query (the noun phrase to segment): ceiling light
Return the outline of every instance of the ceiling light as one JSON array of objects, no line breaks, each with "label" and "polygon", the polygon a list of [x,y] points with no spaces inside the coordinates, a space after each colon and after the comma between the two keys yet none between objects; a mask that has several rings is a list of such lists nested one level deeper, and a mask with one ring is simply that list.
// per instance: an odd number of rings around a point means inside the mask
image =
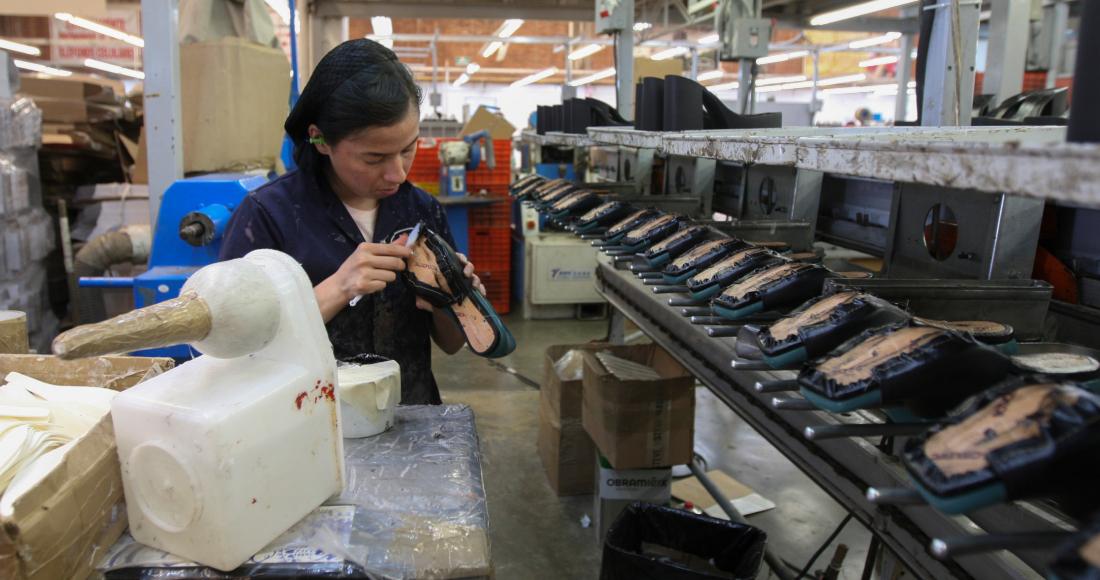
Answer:
[{"label": "ceiling light", "polygon": [[505,20],[506,21],[497,35],[502,38],[506,38],[511,36],[524,24],[524,20],[518,19]]},{"label": "ceiling light", "polygon": [[56,13],[55,17],[70,24],[94,31],[100,34],[126,42],[139,47],[144,47],[145,44],[143,39],[126,33],[94,22],[65,13]]},{"label": "ceiling light", "polygon": [[14,64],[19,68],[33,71],[49,75],[58,76],[69,76],[74,73],[46,66],[36,63],[19,60],[14,60]]},{"label": "ceiling light", "polygon": [[817,86],[826,86],[845,83],[862,81],[866,79],[866,74],[855,74],[857,75],[852,75],[822,79],[817,82]]},{"label": "ceiling light", "polygon": [[907,89],[907,94],[910,95],[915,95],[916,93],[916,92],[915,88],[911,88]]},{"label": "ceiling light", "polygon": [[756,87],[755,92],[759,93],[772,92],[784,90],[784,86],[767,86],[763,87]]},{"label": "ceiling light", "polygon": [[884,56],[863,61],[858,64],[859,67],[864,68],[895,63],[899,60],[897,56]]},{"label": "ceiling light", "polygon": [[381,16],[378,16],[370,18],[374,35],[383,37],[392,36],[393,32],[392,21],[389,17]]},{"label": "ceiling light", "polygon": [[613,68],[611,68],[569,83],[573,87],[579,86],[590,83],[594,81],[610,77],[615,75],[617,71]]},{"label": "ceiling light", "polygon": [[482,67],[476,63],[471,63],[467,65],[465,74],[471,75],[477,72]]},{"label": "ceiling light", "polygon": [[776,55],[772,55],[765,57],[756,59],[756,64],[766,64],[785,61],[795,58],[800,58],[809,55],[809,51],[799,51],[795,52]]},{"label": "ceiling light", "polygon": [[737,81],[718,85],[708,86],[707,89],[712,92],[717,92],[737,89],[739,87],[739,83]]},{"label": "ceiling light", "polygon": [[809,21],[812,26],[817,26],[831,23],[888,9],[916,2],[918,0],[873,0],[873,1],[816,16]]},{"label": "ceiling light", "polygon": [[914,81],[910,81],[907,83],[907,87],[910,88],[915,88],[917,83],[916,83],[915,79]]},{"label": "ceiling light", "polygon": [[670,49],[651,55],[651,60],[663,60],[684,54],[690,51],[687,47],[675,47]]},{"label": "ceiling light", "polygon": [[861,48],[883,44],[896,40],[903,35],[899,32],[890,32],[885,35],[852,42],[848,44],[848,48],[854,49]]},{"label": "ceiling light", "polygon": [[85,59],[84,64],[85,66],[125,76],[141,79],[145,79],[145,73],[138,71],[91,59]]},{"label": "ceiling light", "polygon": [[514,88],[522,87],[544,79],[557,73],[559,69],[552,67],[531,75],[513,83],[510,86]]},{"label": "ceiling light", "polygon": [[495,41],[490,44],[482,54],[483,57],[488,58],[500,48],[503,46],[503,43],[499,41]]},{"label": "ceiling light", "polygon": [[634,30],[639,32],[653,27],[652,23],[642,22],[638,22],[633,25]]},{"label": "ceiling light", "polygon": [[700,38],[698,41],[701,44],[711,44],[719,41],[719,34],[715,34]]},{"label": "ceiling light", "polygon": [[790,90],[807,88],[811,88],[814,86],[814,82],[810,80],[805,81],[787,84],[782,85],[783,90]]},{"label": "ceiling light", "polygon": [[777,77],[762,79],[758,79],[755,83],[756,86],[762,86],[803,81],[808,78],[804,76],[794,76],[790,77]]},{"label": "ceiling light", "polygon": [[468,81],[470,77],[468,73],[463,73],[454,81],[453,86],[455,88],[459,88],[463,84]]},{"label": "ceiling light", "polygon": [[718,79],[724,76],[724,70],[713,70],[698,75],[696,79],[699,82],[710,80]]},{"label": "ceiling light", "polygon": [[823,94],[845,94],[866,93],[879,91],[886,87],[895,87],[897,85],[889,84],[887,85],[876,85],[866,86],[848,87],[825,89],[820,92]]},{"label": "ceiling light", "polygon": [[605,47],[604,45],[592,44],[588,46],[577,50],[568,55],[569,60],[578,60],[591,55],[601,50]]},{"label": "ceiling light", "polygon": [[12,52],[16,52],[33,56],[40,56],[41,52],[38,48],[6,40],[0,39],[0,49],[4,49]]}]

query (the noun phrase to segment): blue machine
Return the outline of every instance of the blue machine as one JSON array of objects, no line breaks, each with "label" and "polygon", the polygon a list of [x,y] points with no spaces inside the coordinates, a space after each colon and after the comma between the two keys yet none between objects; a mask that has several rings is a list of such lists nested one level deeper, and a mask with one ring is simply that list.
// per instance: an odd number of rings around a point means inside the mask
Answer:
[{"label": "blue machine", "polygon": [[[441,142],[439,149],[440,167],[440,197],[459,197],[467,195],[467,187],[466,172],[478,169],[481,162],[481,148],[477,142],[484,142],[486,150],[486,164],[489,170],[495,169],[496,165],[494,148],[490,133],[487,129],[463,137],[458,141]],[[469,255],[468,238],[468,217],[467,206],[461,203],[451,204],[443,202],[446,209],[446,215],[456,242],[456,251]]]},{"label": "blue machine", "polygon": [[[178,297],[183,284],[198,269],[218,261],[222,234],[232,212],[248,193],[267,182],[267,177],[229,174],[213,174],[176,181],[165,193],[161,201],[147,272],[133,278],[82,278],[79,282],[80,287],[133,287],[135,307],[140,308]],[[172,347],[139,351],[138,356],[167,356],[177,358],[190,358],[193,353],[189,346],[182,345]]]}]

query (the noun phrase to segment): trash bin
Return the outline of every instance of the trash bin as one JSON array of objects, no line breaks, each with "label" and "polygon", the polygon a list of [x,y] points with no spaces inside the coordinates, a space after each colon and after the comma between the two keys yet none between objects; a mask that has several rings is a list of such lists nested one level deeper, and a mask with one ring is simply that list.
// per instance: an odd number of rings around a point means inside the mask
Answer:
[{"label": "trash bin", "polygon": [[760,529],[653,504],[638,502],[629,505],[616,520],[608,532],[604,544],[600,580],[636,580],[640,579],[681,580],[722,579],[751,580],[756,577],[763,559],[767,541],[766,534]]}]

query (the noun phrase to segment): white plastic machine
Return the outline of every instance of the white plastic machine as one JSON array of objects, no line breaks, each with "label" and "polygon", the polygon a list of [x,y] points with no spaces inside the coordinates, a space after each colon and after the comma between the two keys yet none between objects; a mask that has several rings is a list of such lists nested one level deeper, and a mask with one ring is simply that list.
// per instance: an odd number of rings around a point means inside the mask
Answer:
[{"label": "white plastic machine", "polygon": [[180,297],[103,322],[74,329],[55,340],[54,351],[61,358],[74,358],[186,343],[205,354],[114,397],[112,411],[131,533],[140,542],[221,570],[234,569],[318,506],[343,490],[344,472],[343,449],[339,426],[339,391],[336,387],[336,365],[311,285],[303,269],[289,256],[272,250],[256,250],[244,258],[210,265],[196,272],[183,287]]},{"label": "white plastic machine", "polygon": [[607,304],[596,290],[596,253],[588,240],[582,240],[570,233],[541,233],[524,236],[524,289],[523,314],[525,319],[578,318],[581,304]]}]

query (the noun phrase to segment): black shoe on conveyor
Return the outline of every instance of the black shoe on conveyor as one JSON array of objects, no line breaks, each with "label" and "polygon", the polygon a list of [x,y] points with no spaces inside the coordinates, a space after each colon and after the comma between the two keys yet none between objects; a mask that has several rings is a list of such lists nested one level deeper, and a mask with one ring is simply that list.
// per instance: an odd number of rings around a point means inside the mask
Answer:
[{"label": "black shoe on conveyor", "polygon": [[552,217],[558,219],[580,215],[602,204],[603,198],[596,194],[586,190],[582,190],[561,198],[551,204],[545,211]]},{"label": "black shoe on conveyor", "polygon": [[596,207],[591,209],[582,215],[573,219],[574,232],[579,234],[600,228],[605,228],[620,221],[635,210],[628,202],[614,200],[605,202]]},{"label": "black shoe on conveyor", "polygon": [[952,515],[967,513],[1002,502],[1027,499],[1052,499],[1065,512],[1080,519],[1100,508],[1100,494],[1095,493],[1100,468],[1100,397],[1074,383],[1053,381],[1037,376],[1015,379],[983,393],[948,422],[907,441],[902,456],[904,464],[916,489],[937,510]]},{"label": "black shoe on conveyor", "polygon": [[537,181],[533,181],[513,190],[513,197],[521,201],[535,198],[537,194],[572,183],[565,179],[552,179],[554,180]]},{"label": "black shoe on conveyor", "polygon": [[734,252],[750,248],[751,244],[736,238],[729,237],[706,240],[698,244],[664,266],[661,271],[664,278],[670,285],[679,285],[684,283],[687,279],[717,263]]},{"label": "black shoe on conveyor", "polygon": [[997,348],[980,343],[970,335],[915,324],[905,321],[867,331],[844,343],[822,360],[805,365],[798,378],[802,394],[816,406],[829,412],[842,413],[864,408],[904,406],[909,413],[890,415],[896,420],[940,419],[966,399],[1004,380],[1012,367],[1009,358]]},{"label": "black shoe on conveyor", "polygon": [[1019,352],[1011,356],[1014,374],[1024,375],[1031,374],[1041,374],[1053,380],[1072,381],[1094,392],[1100,392],[1100,351],[1081,346],[1057,343],[1024,343],[1018,346]]},{"label": "black shoe on conveyor", "polygon": [[[742,115],[729,110],[718,97],[697,82],[682,76],[670,75],[665,77],[663,87],[663,131],[715,130],[720,129],[757,129],[782,127],[782,113],[765,113],[750,115]],[[642,98],[648,103],[648,95]]]},{"label": "black shoe on conveyor", "polygon": [[658,267],[678,257],[706,239],[710,234],[710,230],[704,226],[692,225],[683,228],[661,241],[648,248],[645,253],[645,257],[651,267]]},{"label": "black shoe on conveyor", "polygon": [[605,242],[618,243],[625,237],[627,233],[640,226],[664,214],[653,207],[649,208],[636,210],[621,220],[610,227],[604,235]]},{"label": "black shoe on conveyor", "polygon": [[927,326],[964,333],[969,333],[982,343],[996,346],[1008,355],[1019,354],[1019,348],[1014,335],[1014,329],[1009,325],[997,322],[987,321],[949,321],[933,320],[914,316],[913,322],[918,325]]},{"label": "black shoe on conveyor", "polygon": [[510,185],[510,194],[513,196],[522,189],[532,184],[544,182],[548,180],[546,177],[536,174],[530,174],[519,179]]},{"label": "black shoe on conveyor", "polygon": [[685,217],[674,214],[664,214],[629,231],[620,242],[624,249],[636,252],[641,252],[655,243],[660,242],[679,229]]},{"label": "black shoe on conveyor", "polygon": [[575,193],[581,192],[586,190],[573,183],[567,183],[535,194],[533,200],[537,208],[543,211],[556,201]]},{"label": "black shoe on conveyor", "polygon": [[1050,566],[1051,570],[1050,580],[1100,580],[1100,517],[1094,517],[1092,524],[1084,528],[1075,534],[1059,548]]},{"label": "black shoe on conveyor", "polygon": [[781,263],[772,263],[759,268],[722,290],[711,299],[715,312],[721,316],[731,319],[739,319],[761,312],[785,308],[793,308],[822,293],[825,279],[834,274],[820,265],[788,260]]},{"label": "black shoe on conveyor", "polygon": [[760,350],[761,358],[774,368],[784,368],[808,359],[815,359],[827,354],[846,341],[870,329],[904,321],[910,319],[910,314],[898,306],[872,295],[855,291],[848,291],[812,299],[770,326],[764,327],[745,325],[736,337],[738,347]]},{"label": "black shoe on conveyor", "polygon": [[734,253],[689,278],[686,282],[691,298],[697,301],[704,301],[710,299],[724,288],[736,282],[759,268],[775,263],[784,263],[789,261],[773,251],[762,247],[753,246]]},{"label": "black shoe on conveyor", "polygon": [[586,134],[588,127],[619,126],[633,126],[633,122],[624,120],[616,109],[601,101],[590,98],[574,98],[564,100],[565,122],[563,132],[571,134]]}]

